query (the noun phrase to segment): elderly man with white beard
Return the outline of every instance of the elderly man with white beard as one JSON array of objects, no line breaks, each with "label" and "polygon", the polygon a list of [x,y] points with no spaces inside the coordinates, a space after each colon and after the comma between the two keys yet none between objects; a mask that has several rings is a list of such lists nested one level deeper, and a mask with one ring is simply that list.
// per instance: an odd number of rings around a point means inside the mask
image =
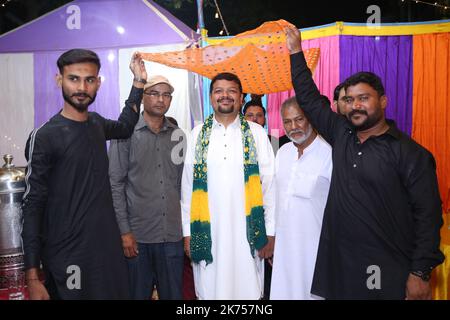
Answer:
[{"label": "elderly man with white beard", "polygon": [[291,141],[280,148],[277,154],[275,163],[277,192],[276,205],[276,234],[270,299],[276,300],[280,299],[311,300],[320,298],[310,293],[321,230],[322,220],[330,185],[332,169],[331,147],[314,129],[297,103],[296,99],[293,97],[288,99],[282,104],[281,113],[284,128],[287,136]]}]

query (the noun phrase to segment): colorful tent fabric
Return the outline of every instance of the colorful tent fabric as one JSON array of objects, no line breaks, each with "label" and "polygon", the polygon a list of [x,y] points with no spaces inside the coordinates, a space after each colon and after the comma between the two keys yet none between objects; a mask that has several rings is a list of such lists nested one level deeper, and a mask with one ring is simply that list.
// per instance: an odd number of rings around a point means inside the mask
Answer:
[{"label": "colorful tent fabric", "polygon": [[[202,75],[210,79],[222,72],[230,72],[238,75],[242,83],[244,92],[258,94],[288,90],[292,88],[290,72],[289,54],[287,48],[284,27],[291,24],[283,20],[265,22],[262,26],[253,30],[239,34],[218,44],[212,45],[202,48],[192,47],[180,52],[149,53],[142,54],[144,59],[165,64],[173,67],[186,69]],[[309,69],[314,70],[319,56],[319,51],[316,47],[304,51]]]},{"label": "colorful tent fabric", "polygon": [[441,249],[447,258],[443,265],[436,271],[438,278],[435,293],[437,299],[450,299],[450,223],[449,219],[450,211],[450,112],[449,108],[450,102],[450,33],[442,33],[438,34],[413,35],[413,81],[412,124],[412,137],[431,151],[436,159],[440,192],[444,207],[444,226],[441,230]]},{"label": "colorful tent fabric", "polygon": [[450,33],[443,33],[441,34],[418,35],[413,37],[413,50],[414,54],[413,61],[413,99],[412,106],[413,116],[412,137],[432,152],[436,159],[440,188],[441,197],[443,201],[446,212],[450,214],[450,112],[449,108],[450,104]]},{"label": "colorful tent fabric", "polygon": [[75,0],[25,25],[0,36],[0,52],[25,52],[67,50],[74,48],[118,48],[129,47],[150,46],[183,42],[189,42],[194,36],[194,31],[177,19],[166,10],[150,0]]}]

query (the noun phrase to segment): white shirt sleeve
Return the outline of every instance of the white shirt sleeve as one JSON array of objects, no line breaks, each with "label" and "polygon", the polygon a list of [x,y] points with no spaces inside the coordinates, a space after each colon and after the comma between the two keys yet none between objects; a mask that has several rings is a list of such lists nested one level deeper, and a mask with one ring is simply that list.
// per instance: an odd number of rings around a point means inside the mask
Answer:
[{"label": "white shirt sleeve", "polygon": [[265,215],[265,220],[266,234],[270,236],[275,236],[275,210],[276,196],[275,173],[275,158],[272,146],[265,131],[262,127],[250,123],[255,139],[257,150],[260,175],[262,186],[263,200],[263,204]]}]

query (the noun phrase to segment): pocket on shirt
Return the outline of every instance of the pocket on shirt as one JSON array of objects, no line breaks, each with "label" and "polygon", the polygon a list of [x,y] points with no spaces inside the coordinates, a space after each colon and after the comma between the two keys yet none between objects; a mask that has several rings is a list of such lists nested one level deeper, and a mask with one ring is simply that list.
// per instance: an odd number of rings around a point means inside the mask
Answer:
[{"label": "pocket on shirt", "polygon": [[312,198],[317,182],[318,178],[316,175],[310,174],[303,172],[296,172],[295,175],[295,181],[293,181],[292,195],[298,197],[305,198],[309,199]]}]

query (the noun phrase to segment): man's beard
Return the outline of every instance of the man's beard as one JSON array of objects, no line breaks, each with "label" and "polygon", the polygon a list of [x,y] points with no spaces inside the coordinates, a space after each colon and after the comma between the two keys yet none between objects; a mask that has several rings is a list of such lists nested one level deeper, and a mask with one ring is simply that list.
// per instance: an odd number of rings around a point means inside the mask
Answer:
[{"label": "man's beard", "polygon": [[[219,100],[218,101],[218,111],[221,113],[226,114],[233,113],[234,109],[234,101],[233,99],[223,98]],[[221,102],[225,100],[228,100],[232,104],[227,106],[223,106],[222,107]]]},{"label": "man's beard", "polygon": [[[95,100],[96,98],[96,94],[92,97],[85,93],[76,93],[69,97],[69,96],[62,88],[62,94],[65,101],[66,102],[76,109],[77,111],[81,113],[85,112],[88,108],[88,106],[92,104]],[[90,98],[87,102],[83,103],[79,103],[75,102],[72,98],[78,96],[82,96]]]},{"label": "man's beard", "polygon": [[[360,131],[366,130],[373,127],[382,117],[381,107],[372,115],[370,117],[367,112],[364,110],[353,110],[347,114],[347,119],[352,123],[355,128],[356,129]],[[352,120],[352,116],[356,114],[366,115],[366,119],[361,123],[357,125],[354,124]]]},{"label": "man's beard", "polygon": [[[300,145],[304,143],[311,135],[313,131],[313,129],[311,125],[309,125],[306,131],[306,132],[302,130],[296,129],[298,130],[292,130],[288,133],[286,133],[289,139],[293,142]],[[292,134],[296,134],[294,133],[302,133],[303,135],[302,137],[298,138],[294,138],[293,139]]]}]

